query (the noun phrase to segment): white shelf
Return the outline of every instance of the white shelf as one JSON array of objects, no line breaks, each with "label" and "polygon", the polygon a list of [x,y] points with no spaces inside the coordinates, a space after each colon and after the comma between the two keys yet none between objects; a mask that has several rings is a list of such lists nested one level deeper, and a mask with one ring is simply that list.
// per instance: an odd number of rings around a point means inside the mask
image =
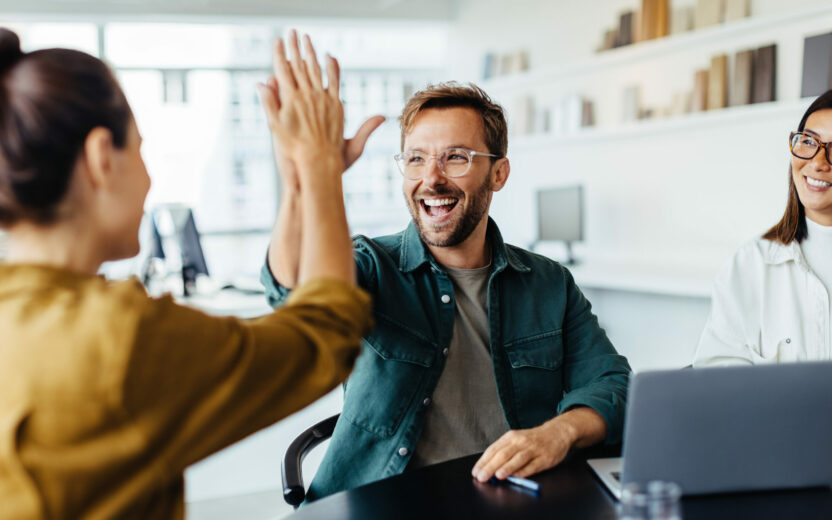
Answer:
[{"label": "white shelf", "polygon": [[584,288],[653,294],[669,296],[697,298],[710,298],[712,283],[718,268],[709,269],[701,266],[658,266],[654,265],[599,263],[587,262],[568,267],[579,287]]},{"label": "white shelf", "polygon": [[483,87],[486,91],[495,92],[527,88],[531,85],[548,84],[565,77],[573,77],[596,72],[600,70],[624,66],[640,61],[670,53],[733,38],[771,28],[777,28],[812,20],[818,16],[832,15],[832,5],[824,5],[791,13],[747,18],[735,22],[703,28],[600,52],[589,58],[569,64],[491,78],[483,82]]},{"label": "white shelf", "polygon": [[654,134],[720,126],[737,122],[746,124],[754,119],[766,119],[783,115],[799,118],[814,98],[804,98],[799,100],[779,101],[731,107],[709,111],[692,113],[669,118],[643,120],[607,128],[589,127],[570,134],[532,134],[512,136],[509,146],[510,151],[545,148],[629,137],[645,136]]}]

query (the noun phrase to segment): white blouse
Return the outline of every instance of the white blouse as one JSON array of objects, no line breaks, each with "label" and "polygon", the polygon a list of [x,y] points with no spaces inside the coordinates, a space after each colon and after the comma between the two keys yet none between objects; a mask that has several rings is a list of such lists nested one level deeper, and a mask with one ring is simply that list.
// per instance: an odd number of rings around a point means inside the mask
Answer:
[{"label": "white blouse", "polygon": [[[787,246],[760,238],[745,244],[736,252],[714,281],[711,312],[701,337],[693,362],[694,366],[767,363],[790,361],[826,360],[832,359],[830,343],[830,301],[826,286],[810,267],[799,244],[795,241]],[[819,236],[815,232],[812,241]]]}]

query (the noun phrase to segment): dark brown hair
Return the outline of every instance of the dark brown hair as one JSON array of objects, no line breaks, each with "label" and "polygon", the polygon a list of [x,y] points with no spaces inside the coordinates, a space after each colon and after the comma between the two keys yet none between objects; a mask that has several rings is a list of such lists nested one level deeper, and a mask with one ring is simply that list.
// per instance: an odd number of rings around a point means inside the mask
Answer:
[{"label": "dark brown hair", "polygon": [[115,147],[122,148],[126,145],[128,128],[132,116],[126,98],[109,68],[101,61],[83,52],[65,49],[47,49],[23,54],[17,34],[0,27],[0,226],[6,227],[22,219],[45,224],[54,220],[56,207],[66,195],[73,170],[89,132],[98,126],[110,129]]},{"label": "dark brown hair", "polygon": [[422,90],[415,93],[407,102],[400,117],[401,133],[401,145],[403,149],[406,134],[412,129],[414,120],[420,111],[430,108],[452,108],[465,107],[474,109],[482,118],[485,142],[489,152],[501,158],[506,156],[508,139],[506,121],[502,107],[492,101],[490,97],[479,87],[472,83],[463,85],[456,82],[446,82],[428,86]]},{"label": "dark brown hair", "polygon": [[[783,216],[779,222],[764,234],[763,238],[787,245],[795,240],[799,243],[807,237],[807,230],[804,207],[798,196],[790,165],[788,172],[788,196],[786,208]],[[797,132],[802,132],[810,115],[816,111],[832,108],[832,90],[829,90],[813,101],[804,114],[798,126]]]}]

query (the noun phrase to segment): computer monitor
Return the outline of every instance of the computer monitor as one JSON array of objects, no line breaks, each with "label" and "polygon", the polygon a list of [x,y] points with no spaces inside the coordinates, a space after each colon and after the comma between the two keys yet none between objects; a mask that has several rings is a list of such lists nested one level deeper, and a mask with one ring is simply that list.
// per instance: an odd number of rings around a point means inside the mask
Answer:
[{"label": "computer monitor", "polygon": [[[176,205],[166,205],[155,209],[153,213],[154,228],[159,239],[159,245],[165,244],[164,238],[173,239],[169,244],[178,250],[183,281],[183,294],[187,296],[194,293],[196,278],[199,274],[210,275],[201,245],[199,233],[196,226],[192,210],[186,206]],[[173,253],[170,247],[160,247],[161,259],[166,256],[170,258]]]},{"label": "computer monitor", "polygon": [[574,264],[575,260],[572,253],[572,243],[583,240],[583,185],[555,187],[537,191],[538,227],[537,242],[550,241],[560,241],[565,243],[567,251],[567,264]]}]

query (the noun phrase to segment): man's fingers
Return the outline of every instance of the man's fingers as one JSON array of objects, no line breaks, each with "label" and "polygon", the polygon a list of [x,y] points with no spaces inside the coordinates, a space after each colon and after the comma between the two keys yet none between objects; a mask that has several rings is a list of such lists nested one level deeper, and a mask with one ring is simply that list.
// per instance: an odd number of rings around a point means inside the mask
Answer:
[{"label": "man's fingers", "polygon": [[525,478],[536,474],[553,466],[547,466],[541,457],[533,457],[523,466],[513,471],[512,475],[522,478]]},{"label": "man's fingers", "polygon": [[518,451],[515,455],[494,472],[497,478],[502,480],[509,476],[518,474],[516,472],[528,464],[533,458],[532,452],[525,450]]},{"label": "man's fingers", "polygon": [[502,439],[499,439],[493,443],[485,450],[472,469],[472,476],[476,477],[483,467],[485,467],[491,460],[494,454],[498,452],[501,446],[500,441]]},{"label": "man's fingers", "polygon": [[502,467],[506,462],[514,456],[515,452],[510,446],[506,446],[506,447],[496,452],[487,463],[483,465],[476,476],[479,481],[484,482],[491,478],[498,468]]},{"label": "man's fingers", "polygon": [[310,81],[313,87],[317,89],[323,89],[323,85],[322,70],[318,61],[315,50],[309,35],[304,35],[304,48],[306,56],[305,61]]},{"label": "man's fingers", "polygon": [[282,39],[279,38],[275,40],[273,55],[273,66],[276,79],[275,83],[279,85],[283,95],[297,87],[294,75],[286,56],[285,45]]},{"label": "man's fingers", "polygon": [[385,116],[376,115],[366,120],[357,131],[354,137],[346,141],[345,156],[345,167],[349,168],[362,154],[367,141],[372,133],[385,121]]},{"label": "man's fingers", "polygon": [[288,37],[288,45],[289,49],[290,65],[295,76],[299,88],[305,87],[309,87],[310,83],[306,67],[301,56],[297,34],[296,30],[291,30]]},{"label": "man's fingers", "polygon": [[337,60],[333,57],[327,54],[326,59],[327,81],[327,92],[336,99],[340,99],[340,68]]}]

